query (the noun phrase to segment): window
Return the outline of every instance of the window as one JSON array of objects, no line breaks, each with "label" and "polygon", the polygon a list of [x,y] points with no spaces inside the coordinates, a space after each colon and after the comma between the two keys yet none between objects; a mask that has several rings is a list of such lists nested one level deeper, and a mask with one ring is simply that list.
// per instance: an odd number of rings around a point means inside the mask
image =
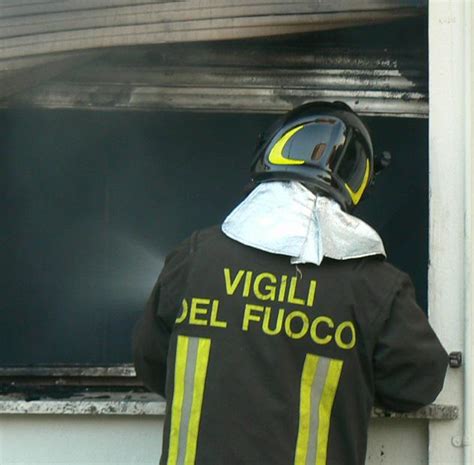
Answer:
[{"label": "window", "polygon": [[[0,113],[3,135],[0,139],[1,233],[1,258],[0,367],[89,366],[122,366],[131,362],[130,334],[168,252],[194,229],[220,222],[242,196],[257,136],[277,118],[277,114],[310,99],[344,100],[354,108],[378,116],[368,117],[376,151],[390,150],[394,162],[381,176],[368,199],[360,204],[357,213],[382,234],[390,260],[413,276],[421,305],[426,308],[428,249],[428,136],[427,115],[426,17],[358,29],[346,29],[270,39],[113,49],[95,61],[89,61],[7,100]],[[399,36],[411,37],[408,49],[400,49]],[[127,75],[120,82],[120,71],[127,68]],[[126,112],[103,111],[124,108]],[[25,108],[36,104],[43,109]],[[400,114],[407,118],[387,117]]]}]

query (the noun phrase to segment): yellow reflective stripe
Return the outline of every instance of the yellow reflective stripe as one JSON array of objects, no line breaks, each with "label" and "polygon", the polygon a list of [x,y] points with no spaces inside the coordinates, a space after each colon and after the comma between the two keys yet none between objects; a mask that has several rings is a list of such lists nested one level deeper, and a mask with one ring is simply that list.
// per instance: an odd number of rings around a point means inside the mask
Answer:
[{"label": "yellow reflective stripe", "polygon": [[346,182],[345,186],[355,206],[356,205],[358,204],[367,185],[370,171],[370,167],[369,160],[366,160],[366,168],[363,180],[359,189],[355,192],[354,193]]},{"label": "yellow reflective stripe", "polygon": [[269,155],[269,162],[273,164],[280,165],[299,165],[304,164],[305,160],[291,159],[285,158],[283,155],[283,151],[286,144],[289,141],[293,135],[304,127],[304,125],[301,125],[294,128],[283,135],[273,147]]},{"label": "yellow reflective stripe", "polygon": [[332,359],[311,354],[307,354],[304,363],[300,389],[300,404],[298,434],[296,444],[294,465],[326,465],[331,416],[333,405],[344,361]]},{"label": "yellow reflective stripe", "polygon": [[311,407],[311,400],[312,385],[316,375],[319,357],[315,355],[307,354],[305,359],[301,381],[300,392],[300,400],[299,423],[295,460],[295,465],[305,465],[308,449],[310,425]]},{"label": "yellow reflective stripe", "polygon": [[172,403],[169,447],[167,465],[195,465],[198,436],[203,400],[211,343],[211,339],[182,336],[178,336],[176,352],[174,382],[174,390]]},{"label": "yellow reflective stripe", "polygon": [[199,428],[199,424],[201,416],[203,397],[208,365],[211,342],[211,339],[199,339],[196,365],[191,413],[189,423],[187,439],[185,461],[185,465],[194,465],[196,456],[196,452]]},{"label": "yellow reflective stripe", "polygon": [[188,347],[189,341],[188,337],[178,336],[177,343],[174,382],[174,390],[171,417],[170,439],[167,465],[176,465],[179,451],[179,441],[182,409],[184,397],[186,364]]},{"label": "yellow reflective stripe", "polygon": [[335,396],[341,373],[343,364],[343,360],[331,360],[329,366],[328,372],[325,383],[319,407],[319,425],[317,437],[317,450],[316,465],[326,465],[329,433],[330,426],[331,414]]}]

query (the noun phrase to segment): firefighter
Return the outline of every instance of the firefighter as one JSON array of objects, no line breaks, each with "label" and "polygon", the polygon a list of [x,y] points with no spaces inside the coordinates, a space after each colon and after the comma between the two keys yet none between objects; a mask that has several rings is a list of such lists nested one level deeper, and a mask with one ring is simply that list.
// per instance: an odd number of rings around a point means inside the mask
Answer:
[{"label": "firefighter", "polygon": [[132,333],[136,373],[146,386],[167,399],[161,465],[364,465],[370,412],[374,404],[398,412],[417,409],[434,401],[443,386],[448,357],[417,303],[410,278],[387,262],[382,241],[374,230],[351,213],[365,193],[381,163],[375,160],[369,131],[359,117],[344,103],[309,103],[289,112],[260,137],[252,167],[253,189],[220,226],[196,232],[168,256],[142,316]]}]

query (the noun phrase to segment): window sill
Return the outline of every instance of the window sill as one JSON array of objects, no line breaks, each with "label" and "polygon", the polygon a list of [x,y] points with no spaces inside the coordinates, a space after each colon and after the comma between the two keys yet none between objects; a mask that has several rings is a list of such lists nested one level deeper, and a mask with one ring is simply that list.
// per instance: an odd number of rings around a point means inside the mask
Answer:
[{"label": "window sill", "polygon": [[[139,416],[144,415],[161,416],[165,414],[166,404],[165,400],[156,394],[131,392],[108,392],[80,393],[61,399],[57,399],[45,397],[35,400],[27,400],[23,394],[9,394],[0,396],[0,415],[9,414],[47,414],[70,415],[124,415]],[[404,413],[396,413],[377,408],[373,409],[371,418],[382,418],[415,419],[430,420],[455,420],[458,416],[458,407],[451,405],[432,404],[414,412]]]},{"label": "window sill", "polygon": [[46,397],[35,400],[27,400],[23,394],[9,394],[0,396],[0,415],[7,414],[48,414],[71,415],[153,415],[158,416],[165,415],[166,401],[156,394],[149,393],[125,392],[105,392],[90,393],[86,392],[59,399]]}]

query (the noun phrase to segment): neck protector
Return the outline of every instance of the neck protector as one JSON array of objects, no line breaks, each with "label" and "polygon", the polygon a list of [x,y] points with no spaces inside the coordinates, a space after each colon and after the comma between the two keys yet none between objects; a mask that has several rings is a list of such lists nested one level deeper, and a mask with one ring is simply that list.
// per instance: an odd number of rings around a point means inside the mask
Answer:
[{"label": "neck protector", "polygon": [[371,227],[361,220],[343,211],[337,202],[329,198],[314,194],[297,181],[273,181],[259,184],[242,203],[231,212],[222,225],[222,231],[229,237],[243,244],[268,252],[290,256],[292,264],[309,263],[320,265],[324,257],[340,260],[345,260],[380,254],[386,256],[385,250],[381,238]]}]

